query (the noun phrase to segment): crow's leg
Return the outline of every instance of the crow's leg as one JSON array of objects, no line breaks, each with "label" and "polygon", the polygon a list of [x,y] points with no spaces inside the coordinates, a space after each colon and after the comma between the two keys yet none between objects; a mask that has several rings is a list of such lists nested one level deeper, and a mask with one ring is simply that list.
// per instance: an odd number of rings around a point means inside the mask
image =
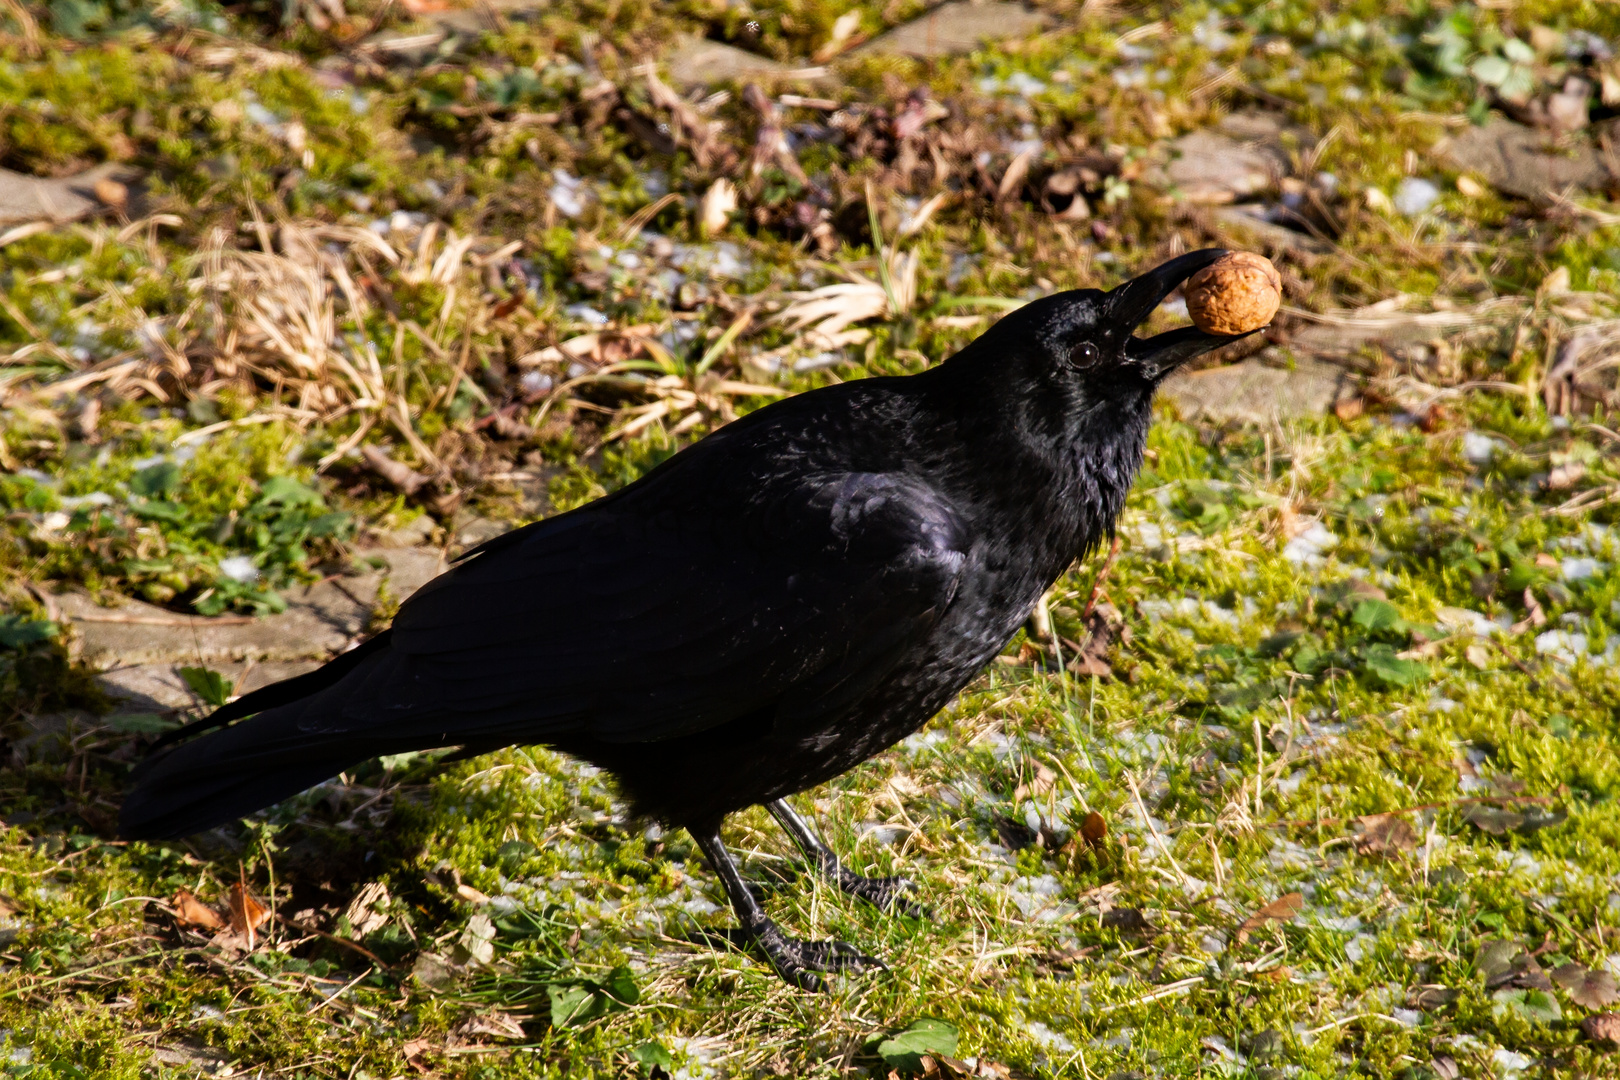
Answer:
[{"label": "crow's leg", "polygon": [[743,933],[759,945],[784,981],[801,989],[817,992],[825,990],[825,983],[814,971],[862,970],[885,967],[881,961],[861,953],[854,946],[838,941],[810,941],[788,937],[764,912],[743,878],[733,857],[722,844],[717,827],[689,830],[711,866],[721,879],[731,903],[741,923]]},{"label": "crow's leg", "polygon": [[806,821],[795,812],[784,798],[766,804],[767,808],[798,845],[817,873],[846,893],[865,900],[884,910],[915,917],[927,917],[927,911],[906,898],[904,894],[915,889],[915,883],[903,877],[866,878],[857,875],[843,866],[833,851],[823,842]]}]

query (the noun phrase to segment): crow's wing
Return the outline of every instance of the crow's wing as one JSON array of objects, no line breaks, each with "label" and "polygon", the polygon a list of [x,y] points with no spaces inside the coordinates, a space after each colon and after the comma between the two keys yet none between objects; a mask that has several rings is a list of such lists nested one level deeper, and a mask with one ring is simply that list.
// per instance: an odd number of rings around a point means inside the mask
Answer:
[{"label": "crow's wing", "polygon": [[536,525],[459,566],[411,597],[394,621],[389,661],[368,674],[363,692],[348,695],[340,728],[386,726],[393,734],[419,730],[470,743],[540,741],[575,732],[610,741],[656,741],[700,731],[764,709],[776,720],[819,715],[852,702],[881,680],[898,658],[928,632],[955,594],[969,548],[965,523],[942,497],[913,478],[889,473],[843,473],[804,478],[746,498],[744,512],[716,513],[712,498],[678,504],[666,494],[611,499]]}]

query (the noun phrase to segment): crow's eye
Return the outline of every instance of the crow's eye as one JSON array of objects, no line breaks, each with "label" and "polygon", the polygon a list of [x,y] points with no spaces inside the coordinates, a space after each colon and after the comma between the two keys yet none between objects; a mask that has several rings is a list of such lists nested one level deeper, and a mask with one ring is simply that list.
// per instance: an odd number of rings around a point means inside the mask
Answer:
[{"label": "crow's eye", "polygon": [[1072,366],[1083,368],[1094,366],[1100,360],[1100,350],[1093,342],[1081,342],[1073,351],[1071,358]]}]

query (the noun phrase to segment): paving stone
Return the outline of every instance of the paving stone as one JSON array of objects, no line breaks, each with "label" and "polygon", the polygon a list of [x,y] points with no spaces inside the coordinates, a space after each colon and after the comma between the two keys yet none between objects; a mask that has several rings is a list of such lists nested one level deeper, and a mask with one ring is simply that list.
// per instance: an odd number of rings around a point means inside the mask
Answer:
[{"label": "paving stone", "polygon": [[1410,312],[1397,310],[1390,300],[1351,311],[1328,312],[1312,316],[1289,337],[1288,344],[1293,351],[1321,358],[1350,357],[1370,345],[1377,345],[1397,354],[1408,347],[1450,337],[1461,331],[1516,317],[1520,306],[1514,299],[1508,298],[1476,307],[1448,311]]},{"label": "paving stone", "polygon": [[1238,364],[1176,374],[1164,383],[1160,393],[1174,404],[1184,419],[1205,419],[1219,423],[1234,422],[1261,424],[1319,416],[1329,411],[1337,399],[1353,389],[1346,371],[1337,365],[1309,359],[1300,360],[1293,371],[1269,366],[1253,357]]},{"label": "paving stone", "polygon": [[1561,140],[1548,133],[1498,117],[1485,126],[1467,128],[1436,146],[1436,152],[1447,165],[1461,172],[1476,173],[1504,193],[1541,201],[1550,201],[1551,196],[1569,187],[1588,190],[1605,188],[1617,179],[1590,141],[1578,135]]},{"label": "paving stone", "polygon": [[1145,178],[1151,185],[1171,190],[1185,201],[1213,205],[1227,204],[1249,198],[1276,187],[1278,180],[1292,171],[1287,144],[1309,145],[1314,141],[1307,130],[1287,124],[1281,116],[1258,110],[1250,110],[1225,116],[1215,127],[1196,130],[1167,143],[1163,162],[1147,170]]},{"label": "paving stone", "polygon": [[819,66],[804,67],[785,64],[724,43],[698,38],[687,38],[680,43],[668,57],[669,74],[672,82],[683,87],[706,86],[724,82],[749,83],[815,82],[831,78],[827,68]]},{"label": "paving stone", "polygon": [[1311,255],[1327,254],[1334,250],[1332,244],[1313,235],[1290,228],[1267,219],[1265,206],[1243,205],[1239,206],[1221,206],[1214,208],[1212,216],[1222,229],[1254,242],[1259,246]]},{"label": "paving stone", "polygon": [[126,184],[138,178],[138,171],[117,163],[105,163],[74,176],[59,178],[41,178],[0,169],[0,226],[36,221],[71,222],[88,216],[104,207],[94,193],[95,184],[102,180],[115,180]]},{"label": "paving stone", "polygon": [[323,660],[347,647],[365,628],[384,582],[393,598],[404,599],[443,570],[439,553],[433,549],[374,549],[358,552],[360,559],[379,559],[384,566],[352,577],[337,578],[287,592],[287,612],[246,622],[236,618],[188,617],[132,599],[118,608],[102,608],[83,593],[68,593],[55,598],[58,607],[76,631],[76,651],[85,662],[98,669],[168,664],[205,664],[210,666],[252,659],[262,662]]},{"label": "paving stone", "polygon": [[[115,713],[148,712],[165,712],[202,705],[180,675],[181,664],[151,664],[111,669],[97,677],[101,686],[117,704]],[[239,694],[246,694],[267,685],[317,669],[323,662],[316,660],[261,663],[242,661],[208,665],[234,685]]]},{"label": "paving stone", "polygon": [[900,55],[926,59],[971,52],[985,42],[1027,37],[1043,30],[1051,23],[1050,15],[1013,3],[975,3],[970,0],[956,0],[938,7],[911,22],[898,26],[846,54],[854,57]]}]

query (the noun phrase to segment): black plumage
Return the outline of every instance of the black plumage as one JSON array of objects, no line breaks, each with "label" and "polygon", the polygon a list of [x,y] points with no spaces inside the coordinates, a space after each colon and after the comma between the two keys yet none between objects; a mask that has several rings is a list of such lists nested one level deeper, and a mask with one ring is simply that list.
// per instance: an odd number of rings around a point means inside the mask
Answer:
[{"label": "black plumage", "polygon": [[1181,362],[1227,341],[1187,327],[1142,341],[1131,332],[1174,287],[1224,251],[1187,254],[1108,293],[1084,290],[1047,297],[1011,314],[958,355],[922,374],[834,385],[773,404],[720,429],[612,496],[491,540],[406,601],[390,629],[317,671],[250,694],[179,734],[190,737],[141,765],[120,819],[127,837],[170,837],[205,829],[265,806],[376,755],[451,745],[476,753],[514,744],[544,744],[608,769],[637,812],[690,830],[722,878],[746,929],[790,982],[819,987],[814,970],[875,964],[846,945],[789,940],[763,915],[718,838],[723,817],[755,803],[768,805],[817,867],[848,891],[886,905],[900,902],[905,882],[862,879],[846,871],[782,799],[834,777],[918,729],[998,653],[1063,569],[1108,536],[1142,459],[1155,386]]}]

